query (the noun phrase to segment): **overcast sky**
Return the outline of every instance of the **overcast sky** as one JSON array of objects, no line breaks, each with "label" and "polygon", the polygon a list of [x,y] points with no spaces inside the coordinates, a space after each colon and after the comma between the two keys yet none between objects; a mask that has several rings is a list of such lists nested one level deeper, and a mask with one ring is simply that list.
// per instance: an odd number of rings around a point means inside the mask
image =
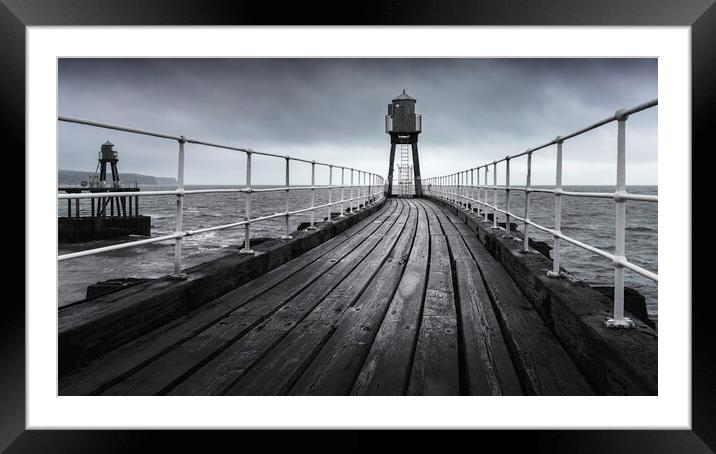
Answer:
[{"label": "overcast sky", "polygon": [[[383,128],[388,103],[404,89],[417,100],[416,111],[424,116],[419,148],[423,179],[475,166],[536,146],[613,114],[619,108],[630,107],[657,97],[657,59],[59,59],[59,114],[179,135],[219,143],[328,162],[387,175],[389,139]],[[163,176],[176,176],[176,142],[78,125],[59,124],[59,168],[94,172],[98,148],[107,138],[117,146],[120,171]],[[616,126],[611,124],[564,144],[564,184],[613,184],[615,180]],[[657,184],[657,108],[632,116],[627,123],[627,184]],[[186,182],[200,184],[231,184],[244,182],[244,157],[237,153],[187,144]],[[256,158],[254,184],[282,183],[284,163],[279,159]],[[547,151],[535,153],[533,180],[535,184],[554,184],[554,149]],[[292,165],[292,183],[307,182],[309,166]],[[524,183],[525,158],[513,162],[513,184]],[[318,178],[327,178],[327,171]]]}]

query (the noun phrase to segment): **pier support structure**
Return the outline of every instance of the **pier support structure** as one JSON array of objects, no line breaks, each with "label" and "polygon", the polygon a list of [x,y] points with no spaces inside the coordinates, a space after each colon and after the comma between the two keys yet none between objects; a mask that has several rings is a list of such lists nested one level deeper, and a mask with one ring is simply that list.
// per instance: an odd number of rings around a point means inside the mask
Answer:
[{"label": "pier support structure", "polygon": [[[98,164],[94,175],[88,175],[90,181],[84,181],[78,186],[59,186],[57,191],[69,194],[79,194],[85,192],[97,194],[91,197],[81,197],[90,199],[82,205],[79,198],[74,198],[75,214],[72,213],[72,199],[67,197],[67,217],[58,216],[58,242],[63,243],[83,242],[113,238],[134,234],[149,236],[151,229],[151,219],[147,216],[139,216],[139,198],[137,194],[140,190],[136,183],[132,185],[123,185],[120,181],[120,175],[118,169],[118,152],[109,140],[102,145],[98,155]],[[107,166],[111,172],[111,182],[108,178]]]},{"label": "pier support structure", "polygon": [[418,150],[418,137],[419,131],[407,134],[395,133],[390,133],[391,139],[390,157],[389,161],[388,178],[388,195],[393,194],[393,177],[395,162],[395,152],[397,144],[408,144],[411,148],[412,153],[413,173],[413,177],[415,189],[415,197],[423,197]]}]

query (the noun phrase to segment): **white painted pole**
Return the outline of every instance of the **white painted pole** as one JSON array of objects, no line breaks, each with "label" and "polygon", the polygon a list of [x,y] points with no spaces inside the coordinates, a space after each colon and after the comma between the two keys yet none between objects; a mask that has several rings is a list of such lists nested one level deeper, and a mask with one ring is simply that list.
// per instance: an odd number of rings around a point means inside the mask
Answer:
[{"label": "white painted pole", "polygon": [[311,206],[310,221],[310,225],[306,230],[315,230],[315,160],[311,164]]},{"label": "white painted pole", "polygon": [[245,232],[244,247],[240,252],[246,254],[252,254],[255,252],[250,247],[250,235],[251,213],[251,175],[252,171],[251,166],[252,156],[252,152],[246,152],[246,190],[250,192],[246,193],[245,213],[246,223],[244,227]]},{"label": "white painted pole", "polygon": [[341,218],[345,217],[344,202],[345,198],[344,197],[344,186],[345,168],[341,166],[341,197],[340,206],[341,214],[338,216]]},{"label": "white painted pole", "polygon": [[[555,198],[555,209],[554,230],[556,234],[561,234],[561,221],[562,189],[562,149],[563,141],[558,136],[557,140],[556,171],[556,184],[554,196]],[[560,266],[561,253],[560,252],[560,237],[553,234],[553,269],[546,274],[550,277],[561,277]]]},{"label": "white painted pole", "polygon": [[497,218],[498,195],[497,186],[497,162],[493,162],[493,191],[494,205],[495,209],[493,209],[493,224],[492,229],[498,229]]},{"label": "white painted pole", "polygon": [[476,204],[475,208],[476,208],[475,212],[479,215],[479,211],[481,206],[481,198],[480,177],[480,169],[479,167],[475,169],[476,171],[477,181],[476,179],[477,184],[476,191]]},{"label": "white painted pole", "polygon": [[511,231],[510,201],[510,158],[509,155],[506,159],[506,180],[505,178],[506,206],[505,210],[506,212],[506,222],[505,226],[506,232],[505,238],[512,238]]},{"label": "white painted pole", "polygon": [[349,208],[351,213],[353,213],[353,209],[354,203],[353,201],[354,197],[354,180],[353,182],[354,169],[351,168],[350,191],[350,206]]},{"label": "white painted pole", "polygon": [[285,195],[285,235],[282,236],[283,239],[291,239],[290,233],[289,212],[290,176],[290,160],[287,156],[285,159],[285,184],[286,188]]},{"label": "white painted pole", "polygon": [[327,216],[327,220],[328,222],[332,222],[331,212],[332,210],[332,181],[333,167],[331,164],[329,167],[329,180],[328,199]]},{"label": "white painted pole", "polygon": [[475,208],[475,201],[474,172],[475,169],[470,169],[470,190],[469,195],[470,203],[468,209],[468,210],[472,211],[472,208]]},{"label": "white painted pole", "polygon": [[[626,122],[628,116],[623,109],[615,113],[618,125],[617,148],[617,171],[615,200],[616,204],[615,221],[616,225],[615,240],[615,259],[620,260],[626,260],[625,253],[626,200],[618,196],[626,194],[626,153],[625,134]],[[613,318],[607,319],[606,323],[608,327],[634,328],[635,324],[631,319],[624,317],[624,266],[618,261],[614,261],[615,278],[614,293],[614,311]]]},{"label": "white painted pole", "polygon": [[485,164],[484,170],[485,168],[484,175],[485,175],[484,180],[484,188],[483,193],[485,205],[483,208],[483,220],[484,222],[488,222],[487,210],[488,198],[488,178],[489,166]]},{"label": "white painted pole", "polygon": [[530,218],[529,219],[531,192],[531,176],[532,156],[532,152],[527,153],[527,171],[525,189],[525,206],[523,232],[523,245],[522,252],[529,252],[529,234],[528,229]]},{"label": "white painted pole", "polygon": [[[175,213],[175,233],[180,235],[183,231],[184,180],[185,148],[185,141],[183,135],[179,140],[177,179],[178,186]],[[174,263],[174,271],[171,277],[175,279],[182,280],[187,278],[186,274],[182,273],[182,269],[181,265],[182,259],[182,237],[177,237],[175,240]]]}]

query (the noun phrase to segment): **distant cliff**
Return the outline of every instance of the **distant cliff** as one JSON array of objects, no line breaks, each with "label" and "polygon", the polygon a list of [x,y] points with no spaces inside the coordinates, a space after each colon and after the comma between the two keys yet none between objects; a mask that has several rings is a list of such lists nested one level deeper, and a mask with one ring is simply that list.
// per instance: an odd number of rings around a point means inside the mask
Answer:
[{"label": "distant cliff", "polygon": [[[176,185],[177,183],[176,179],[171,177],[160,177],[131,173],[120,173],[120,182],[127,184],[132,183],[136,181],[138,185]],[[59,169],[58,172],[58,185],[77,185],[84,181],[88,181],[93,172]],[[111,179],[111,175],[107,176]]]}]

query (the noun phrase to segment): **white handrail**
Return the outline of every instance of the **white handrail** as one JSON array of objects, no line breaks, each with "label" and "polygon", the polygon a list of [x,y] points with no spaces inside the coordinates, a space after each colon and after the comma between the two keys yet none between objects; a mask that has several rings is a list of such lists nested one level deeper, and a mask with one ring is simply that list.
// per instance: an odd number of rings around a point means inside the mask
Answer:
[{"label": "white handrail", "polygon": [[[244,246],[240,253],[254,254],[250,247],[251,224],[285,216],[286,231],[282,238],[290,238],[289,216],[307,212],[311,213],[310,227],[314,226],[316,210],[326,208],[329,212],[330,221],[330,207],[337,205],[341,206],[341,216],[345,216],[343,211],[344,203],[350,203],[350,211],[354,212],[353,201],[356,200],[364,206],[373,205],[383,199],[385,180],[382,176],[353,168],[288,156],[256,151],[251,149],[219,144],[201,140],[188,138],[181,135],[174,135],[59,115],[58,121],[109,129],[177,141],[178,145],[177,190],[137,191],[94,192],[57,194],[58,200],[89,199],[126,196],[130,194],[135,197],[156,196],[175,196],[177,200],[175,212],[175,230],[172,234],[60,255],[57,262],[85,256],[161,242],[175,240],[174,272],[171,276],[177,279],[186,279],[186,274],[182,273],[182,239],[186,236],[244,226]],[[244,188],[184,189],[184,157],[186,144],[191,144],[242,152],[246,155],[246,184]],[[185,230],[183,226],[184,197],[193,194],[211,194],[214,193],[246,193],[245,220],[193,230]],[[285,160],[285,186],[269,188],[253,188],[251,184],[252,171],[251,158],[253,154],[278,158]],[[281,192],[286,192],[285,209],[282,213],[251,218],[251,194],[257,192]],[[289,187],[290,175],[290,161],[294,161],[311,164],[312,174],[310,186]],[[293,191],[311,191],[311,207],[291,211],[289,207],[288,192]],[[328,204],[315,205],[315,191],[319,189],[331,191],[337,188],[341,189],[341,200],[333,202],[330,193]],[[317,165],[330,168],[329,185],[315,185],[315,169]],[[333,168],[341,168],[342,177],[340,185],[332,185]],[[364,181],[363,185],[353,185],[353,172],[358,172],[363,175]],[[351,171],[351,186],[344,185],[343,174],[347,169]],[[344,198],[344,189],[350,187],[350,198]],[[358,188],[358,195],[354,197],[354,188]],[[372,186],[369,181],[375,182]]]},{"label": "white handrail", "polygon": [[[461,190],[460,176],[465,170],[451,174],[427,179],[429,193],[467,208],[471,201],[493,211],[492,229],[498,229],[497,213],[505,214],[507,237],[511,231],[511,217],[523,222],[523,243],[522,252],[529,252],[529,238],[528,225],[551,234],[553,238],[553,267],[547,274],[551,277],[560,277],[564,275],[560,270],[560,241],[563,240],[611,261],[614,268],[615,277],[613,317],[606,320],[607,327],[634,327],[633,321],[624,316],[624,267],[658,283],[658,274],[627,261],[625,254],[625,205],[627,201],[654,202],[658,203],[658,196],[627,193],[625,180],[626,170],[626,121],[630,115],[640,112],[658,105],[658,100],[654,99],[629,109],[620,109],[613,115],[576,131],[556,138],[544,144],[498,160],[468,169],[470,172],[477,171],[478,176],[477,185],[472,187],[477,189],[477,198],[469,191]],[[617,161],[616,166],[617,184],[613,193],[566,191],[562,189],[562,149],[565,141],[607,124],[617,121]],[[615,250],[614,254],[605,251],[565,235],[561,231],[562,196],[614,199],[616,205],[615,236]],[[544,149],[556,144],[556,180],[554,189],[536,188],[532,186],[532,153]],[[530,220],[530,209],[531,193],[546,193],[553,194],[555,198],[553,230]],[[527,155],[527,174],[525,187],[510,186],[510,160]],[[510,211],[510,194],[512,190],[522,191],[526,193],[524,217]],[[497,164],[505,161],[506,185],[497,186]],[[505,191],[506,206],[504,210],[498,207],[497,190]],[[493,166],[493,185],[488,185],[488,169]],[[493,189],[494,204],[488,202],[488,189]],[[484,184],[480,184],[480,169],[484,169]],[[483,222],[488,222],[487,209],[483,209]],[[485,199],[481,201],[481,190]]]}]

